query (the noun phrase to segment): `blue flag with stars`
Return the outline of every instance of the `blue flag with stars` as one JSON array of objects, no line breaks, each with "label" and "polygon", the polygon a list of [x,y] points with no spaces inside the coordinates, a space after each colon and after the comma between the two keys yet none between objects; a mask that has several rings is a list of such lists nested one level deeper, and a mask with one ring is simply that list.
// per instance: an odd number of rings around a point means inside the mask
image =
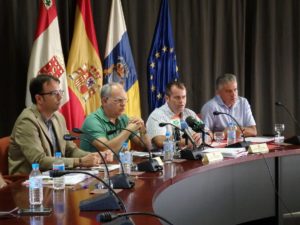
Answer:
[{"label": "blue flag with stars", "polygon": [[150,52],[148,59],[147,71],[148,73],[148,83],[149,103],[149,107],[150,113],[156,108],[164,104],[165,100],[164,99],[166,85],[173,80],[177,80],[179,76],[178,71],[176,59],[175,49],[172,30],[171,17],[170,17],[168,0],[162,0],[160,8],[159,17],[157,22]]}]

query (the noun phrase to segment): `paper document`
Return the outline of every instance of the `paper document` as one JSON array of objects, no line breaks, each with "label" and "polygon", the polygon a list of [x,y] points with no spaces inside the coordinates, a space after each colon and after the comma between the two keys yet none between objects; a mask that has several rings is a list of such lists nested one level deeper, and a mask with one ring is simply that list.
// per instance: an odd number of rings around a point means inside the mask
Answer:
[{"label": "paper document", "polygon": [[266,137],[260,136],[262,137],[248,137],[247,136],[246,141],[249,141],[255,143],[264,143],[274,141],[274,137]]},{"label": "paper document", "polygon": [[208,148],[202,151],[203,153],[216,152],[221,152],[223,156],[224,157],[231,158],[235,158],[243,156],[248,154],[248,153],[245,148]]},{"label": "paper document", "polygon": [[[110,171],[115,170],[120,168],[120,165],[118,164],[107,164],[108,170]],[[105,165],[103,164],[99,165],[101,166],[96,167],[92,167],[93,170],[103,171],[107,170],[105,168]]]}]

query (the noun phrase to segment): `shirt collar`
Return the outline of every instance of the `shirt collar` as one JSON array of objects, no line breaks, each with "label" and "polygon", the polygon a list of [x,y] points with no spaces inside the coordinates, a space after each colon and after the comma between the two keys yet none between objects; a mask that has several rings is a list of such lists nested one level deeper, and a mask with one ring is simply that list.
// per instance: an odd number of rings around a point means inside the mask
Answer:
[{"label": "shirt collar", "polygon": [[[102,105],[97,111],[97,113],[101,119],[102,119],[106,122],[109,123],[107,122],[112,122],[110,120],[106,115],[104,111]],[[119,116],[116,120],[116,124],[117,124],[119,120]]]},{"label": "shirt collar", "polygon": [[231,109],[235,107],[238,103],[240,99],[239,100],[239,96],[237,100],[231,108],[226,105],[223,101],[221,97],[218,95],[216,95],[215,98],[217,103],[222,107],[227,107],[225,108]]}]

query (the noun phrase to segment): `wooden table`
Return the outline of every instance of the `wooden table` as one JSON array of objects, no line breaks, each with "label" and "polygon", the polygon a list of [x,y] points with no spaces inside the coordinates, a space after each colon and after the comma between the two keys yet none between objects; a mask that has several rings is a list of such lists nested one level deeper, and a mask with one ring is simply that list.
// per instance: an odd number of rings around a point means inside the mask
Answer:
[{"label": "wooden table", "polygon": [[[158,213],[177,225],[184,224],[201,224],[210,225],[227,224],[231,225],[268,217],[275,217],[279,224],[282,224],[282,214],[285,210],[274,192],[273,185],[270,178],[270,173],[274,180],[274,184],[283,199],[291,211],[300,211],[300,146],[286,146],[279,150],[272,150],[269,154],[259,155],[251,155],[235,159],[226,159],[221,162],[205,165],[200,161],[186,161],[164,165],[164,172],[158,173],[146,173],[136,176],[134,189],[120,191],[119,195],[124,202],[128,212],[137,211],[148,211]],[[29,224],[34,225],[56,225],[88,225],[99,224],[95,219],[98,212],[79,212],[79,201],[92,197],[89,189],[75,190],[68,189],[60,196],[50,188],[44,188],[44,206],[53,208],[53,214],[43,217],[25,217],[0,219],[0,224],[13,225]],[[0,211],[7,211],[17,206],[21,208],[28,208],[28,188],[22,185],[20,181],[12,184],[0,191]],[[157,219],[145,216],[133,217],[134,223],[152,225],[161,224]],[[56,197],[62,197],[65,204],[57,204]]]}]

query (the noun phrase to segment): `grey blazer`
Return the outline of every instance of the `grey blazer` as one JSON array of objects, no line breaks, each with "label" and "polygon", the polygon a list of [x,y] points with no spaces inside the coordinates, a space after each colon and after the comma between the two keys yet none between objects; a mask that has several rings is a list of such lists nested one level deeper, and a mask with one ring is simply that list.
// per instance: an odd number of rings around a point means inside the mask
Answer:
[{"label": "grey blazer", "polygon": [[[31,165],[34,161],[40,164],[40,170],[42,171],[51,169],[54,161],[51,139],[48,133],[47,127],[35,105],[24,109],[16,121],[12,132],[8,155],[9,167],[9,174],[29,174],[31,171]],[[63,139],[63,135],[69,133],[66,127],[65,119],[59,112],[55,112],[52,118],[53,125],[57,138],[57,142],[63,157],[66,167],[74,167],[74,158],[79,158],[88,154],[88,152],[82,150],[77,147],[75,143],[68,141],[67,142]]]}]

